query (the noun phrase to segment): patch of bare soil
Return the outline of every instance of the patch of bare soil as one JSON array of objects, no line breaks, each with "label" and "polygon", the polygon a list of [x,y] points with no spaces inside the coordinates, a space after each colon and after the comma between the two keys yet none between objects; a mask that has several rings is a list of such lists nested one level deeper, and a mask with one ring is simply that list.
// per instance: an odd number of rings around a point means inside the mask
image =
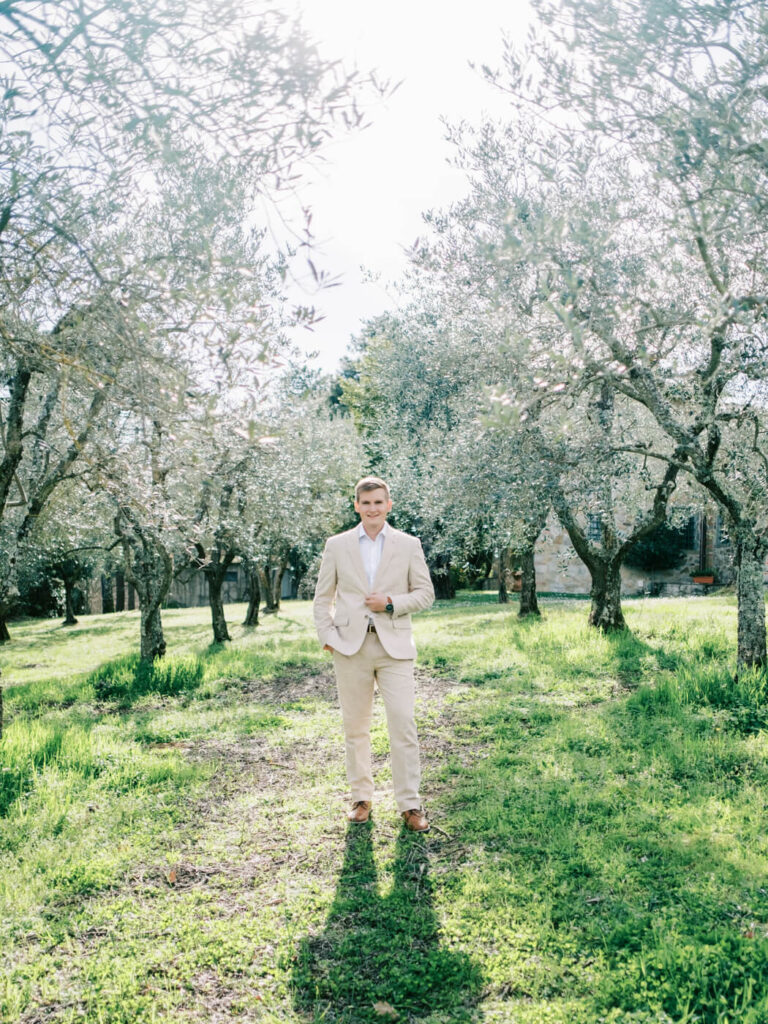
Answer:
[{"label": "patch of bare soil", "polygon": [[240,994],[232,992],[231,988],[222,986],[221,979],[217,972],[210,970],[199,973],[191,980],[190,987],[194,996],[194,1005],[200,1016],[208,1024],[230,1024],[233,1018],[233,1003],[237,1002]]},{"label": "patch of bare soil", "polygon": [[[269,681],[256,679],[242,682],[242,692],[252,700],[269,704],[288,704],[309,698],[325,699],[333,703],[337,702],[335,679],[331,671],[317,674],[300,676],[285,676]],[[457,684],[455,680],[434,676],[416,667],[415,674],[417,695],[441,702],[445,695],[456,690],[462,684]]]},{"label": "patch of bare soil", "polygon": [[415,673],[416,689],[417,697],[421,697],[441,707],[447,695],[468,687],[452,679],[435,676],[417,667]]},{"label": "patch of bare soil", "polygon": [[267,681],[256,679],[242,682],[242,692],[252,700],[268,704],[287,704],[310,698],[326,699],[332,701],[336,701],[336,689],[334,677],[331,671],[312,675],[290,675]]},{"label": "patch of bare soil", "polygon": [[[213,761],[221,766],[203,799],[196,802],[190,817],[195,826],[188,830],[189,846],[184,858],[191,864],[198,861],[195,838],[214,830],[247,835],[247,846],[254,852],[246,866],[236,857],[218,864],[212,863],[192,882],[182,866],[183,884],[208,884],[212,877],[231,878],[235,875],[252,885],[261,873],[268,878],[277,865],[269,853],[273,847],[282,848],[280,817],[284,796],[295,796],[306,784],[306,768],[313,765],[321,777],[332,762],[341,763],[343,753],[338,744],[323,736],[302,738],[289,747],[272,745],[269,734],[258,734],[234,740],[209,737],[188,747],[187,756],[193,760]],[[444,706],[447,695],[462,687],[453,680],[437,677],[416,669],[416,685],[419,702],[428,712],[429,723],[420,728],[425,763],[456,751],[456,745],[450,739],[455,711]],[[249,700],[273,706],[289,705],[312,696],[337,703],[335,681],[331,673],[321,673],[302,677],[286,677],[273,681],[253,680],[243,685]],[[334,810],[331,831],[343,833],[344,821],[340,813],[344,803],[344,793],[340,793],[338,811]],[[252,803],[241,798],[261,794],[267,801]],[[387,759],[388,755],[374,757],[374,771]],[[291,856],[295,859],[299,851],[292,851]]]}]

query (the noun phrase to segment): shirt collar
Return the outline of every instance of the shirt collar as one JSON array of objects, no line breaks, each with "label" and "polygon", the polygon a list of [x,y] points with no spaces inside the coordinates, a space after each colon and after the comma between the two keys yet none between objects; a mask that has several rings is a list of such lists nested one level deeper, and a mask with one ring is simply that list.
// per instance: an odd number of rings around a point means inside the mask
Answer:
[{"label": "shirt collar", "polygon": [[[357,529],[358,539],[364,539],[371,540],[365,531],[363,523],[361,521],[358,525]],[[389,523],[385,522],[381,530],[377,536],[376,541],[378,541],[379,537],[385,537],[390,529]]]}]

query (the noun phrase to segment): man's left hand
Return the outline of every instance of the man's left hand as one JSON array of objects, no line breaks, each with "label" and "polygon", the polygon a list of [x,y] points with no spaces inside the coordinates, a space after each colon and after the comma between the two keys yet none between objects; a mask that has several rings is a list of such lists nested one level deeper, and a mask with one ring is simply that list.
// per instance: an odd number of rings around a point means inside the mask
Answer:
[{"label": "man's left hand", "polygon": [[382,612],[386,610],[386,606],[389,601],[388,595],[377,593],[368,595],[365,599],[365,603],[369,610],[375,612]]}]

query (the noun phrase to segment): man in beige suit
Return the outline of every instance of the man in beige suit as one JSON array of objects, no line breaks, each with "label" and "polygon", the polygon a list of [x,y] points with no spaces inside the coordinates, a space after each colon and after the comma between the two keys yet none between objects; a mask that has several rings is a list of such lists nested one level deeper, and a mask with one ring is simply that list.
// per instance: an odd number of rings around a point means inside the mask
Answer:
[{"label": "man in beige suit", "polygon": [[414,715],[415,692],[413,670],[416,651],[411,630],[411,613],[428,608],[434,602],[434,592],[419,539],[390,527],[386,520],[392,505],[387,484],[377,477],[366,477],[355,486],[355,509],[362,519],[356,528],[329,538],[324,549],[314,600],[314,616],[318,637],[326,650],[332,651],[345,735],[347,775],[354,803],[347,819],[358,824],[369,820],[374,789],[371,765],[370,730],[375,682],[385,704],[390,745],[395,800],[408,830],[426,832],[430,827],[421,808],[419,747]]}]

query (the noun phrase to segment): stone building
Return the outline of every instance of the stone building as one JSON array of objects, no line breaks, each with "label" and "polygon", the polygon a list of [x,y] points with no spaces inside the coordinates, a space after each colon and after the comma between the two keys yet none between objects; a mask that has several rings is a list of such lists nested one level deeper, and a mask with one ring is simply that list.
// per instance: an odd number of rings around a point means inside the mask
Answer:
[{"label": "stone building", "polygon": [[[708,513],[697,513],[689,518],[683,533],[682,541],[685,557],[679,566],[673,569],[646,571],[628,566],[622,566],[622,592],[626,594],[677,595],[706,593],[711,586],[720,586],[732,583],[734,578],[733,549],[721,518]],[[576,554],[567,534],[553,515],[549,521],[537,544],[535,564],[538,592],[581,594],[589,593],[591,584],[589,572]],[[589,523],[592,539],[600,540],[600,519],[595,516]],[[694,581],[707,570],[712,570],[713,580],[711,584]]]},{"label": "stone building", "polygon": [[87,612],[94,614],[118,612],[138,609],[138,599],[134,589],[122,573],[118,572],[110,576],[102,576],[91,579],[88,583],[86,602]]}]

